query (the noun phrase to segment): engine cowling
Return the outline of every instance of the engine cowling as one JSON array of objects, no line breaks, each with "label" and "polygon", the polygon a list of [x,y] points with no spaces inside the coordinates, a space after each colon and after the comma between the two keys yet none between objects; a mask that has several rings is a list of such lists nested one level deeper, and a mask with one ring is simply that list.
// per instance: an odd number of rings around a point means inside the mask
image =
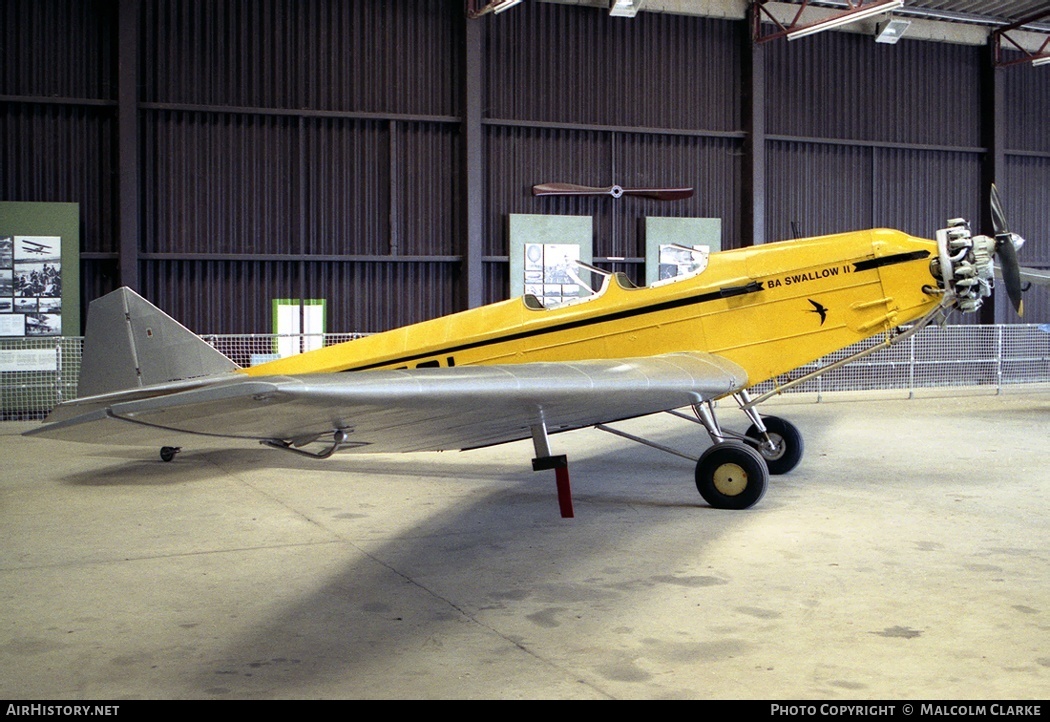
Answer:
[{"label": "engine cowling", "polygon": [[967,221],[963,219],[950,219],[948,223],[948,228],[937,230],[938,256],[931,261],[931,274],[937,279],[940,290],[955,300],[955,304],[962,312],[976,312],[982,307],[985,298],[991,297],[994,286],[994,269],[993,258],[996,248],[996,239],[981,235],[973,236]]}]

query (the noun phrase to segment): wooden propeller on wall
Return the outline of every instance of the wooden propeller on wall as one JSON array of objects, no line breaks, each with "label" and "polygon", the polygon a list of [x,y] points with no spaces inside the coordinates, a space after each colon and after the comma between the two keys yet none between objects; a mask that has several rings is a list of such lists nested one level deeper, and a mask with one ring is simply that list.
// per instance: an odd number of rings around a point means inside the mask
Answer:
[{"label": "wooden propeller on wall", "polygon": [[659,200],[675,200],[688,198],[693,195],[694,188],[624,188],[618,185],[606,187],[593,187],[567,183],[546,183],[533,186],[532,191],[534,196],[570,196],[609,195],[616,199],[624,195],[642,196]]}]

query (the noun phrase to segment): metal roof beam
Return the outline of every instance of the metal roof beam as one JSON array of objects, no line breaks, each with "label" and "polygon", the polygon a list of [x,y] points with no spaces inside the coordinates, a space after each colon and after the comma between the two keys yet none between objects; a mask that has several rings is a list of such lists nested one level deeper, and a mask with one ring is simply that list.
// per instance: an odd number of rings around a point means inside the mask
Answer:
[{"label": "metal roof beam", "polygon": [[[830,15],[820,20],[804,24],[800,22],[805,11],[809,6],[809,0],[803,0],[793,18],[785,24],[773,13],[766,6],[769,0],[758,0],[754,3],[753,24],[753,41],[758,44],[782,38],[792,40],[846,25],[858,21],[871,18],[901,7],[905,0],[876,0],[872,2],[861,0],[848,0],[848,10]],[[762,21],[771,22],[777,29],[773,33],[762,35]]]},{"label": "metal roof beam", "polygon": [[[1029,63],[1036,65],[1050,63],[1050,34],[1046,35],[1041,45],[1033,51],[1023,46],[1016,37],[1012,37],[1010,33],[1050,16],[1050,7],[1028,17],[1024,18],[1004,27],[996,29],[992,35],[992,42],[994,54],[994,63],[996,67],[1004,67],[1018,64]],[[1003,47],[1004,41],[1021,53],[1022,57],[1007,61],[1003,59]]]}]

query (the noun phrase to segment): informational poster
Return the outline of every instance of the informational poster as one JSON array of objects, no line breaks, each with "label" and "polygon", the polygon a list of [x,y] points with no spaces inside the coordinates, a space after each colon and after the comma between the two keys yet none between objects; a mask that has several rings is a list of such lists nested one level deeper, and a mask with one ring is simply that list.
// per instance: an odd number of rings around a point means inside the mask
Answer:
[{"label": "informational poster", "polygon": [[79,206],[72,203],[1,202],[0,207],[0,337],[45,337],[80,334],[79,291]]},{"label": "informational poster", "polygon": [[62,334],[62,238],[57,236],[0,236],[0,314],[11,314],[0,322],[0,336],[56,336]]},{"label": "informational poster", "polygon": [[580,246],[573,244],[550,244],[528,243],[525,245],[524,280],[524,292],[534,295],[547,307],[558,304],[566,300],[579,297],[586,284],[579,275]]},{"label": "informational poster", "polygon": [[697,245],[690,247],[683,246],[676,244],[659,244],[659,280],[661,281],[683,276],[693,275],[706,269],[710,254],[710,247],[706,245]]},{"label": "informational poster", "polygon": [[563,216],[539,214],[509,214],[509,229],[510,295],[516,297],[526,294],[533,296],[547,308],[574,299],[591,295],[594,291],[595,282],[590,271],[579,263],[590,264],[592,259],[592,218],[584,216]]},{"label": "informational poster", "polygon": [[646,284],[650,285],[700,273],[706,268],[710,253],[721,251],[721,219],[712,218],[645,217]]}]

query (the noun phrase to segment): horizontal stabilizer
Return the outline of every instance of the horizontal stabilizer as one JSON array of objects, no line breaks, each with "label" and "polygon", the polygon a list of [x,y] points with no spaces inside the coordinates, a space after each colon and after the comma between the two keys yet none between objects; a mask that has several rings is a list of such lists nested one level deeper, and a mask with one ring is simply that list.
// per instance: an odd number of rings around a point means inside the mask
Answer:
[{"label": "horizontal stabilizer", "polygon": [[112,292],[92,302],[89,307],[81,373],[78,388],[78,397],[92,396],[152,385],[229,373],[239,367],[196,335],[127,287]]}]

